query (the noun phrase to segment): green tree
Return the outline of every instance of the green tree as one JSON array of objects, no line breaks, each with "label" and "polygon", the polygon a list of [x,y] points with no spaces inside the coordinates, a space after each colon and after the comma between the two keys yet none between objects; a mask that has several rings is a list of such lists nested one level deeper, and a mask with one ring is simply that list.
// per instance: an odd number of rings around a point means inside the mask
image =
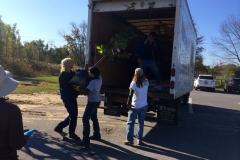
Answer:
[{"label": "green tree", "polygon": [[35,49],[36,50],[38,50],[38,61],[43,61],[43,55],[45,44],[44,46],[44,41],[40,39],[39,40],[33,41]]},{"label": "green tree", "polygon": [[202,54],[200,53],[204,51],[203,43],[204,41],[204,36],[200,35],[199,30],[196,23],[194,21],[194,25],[197,35],[197,42],[196,42],[197,44],[196,49],[195,64],[195,71],[198,71],[199,73],[203,73],[207,72],[206,66],[204,66],[203,62],[204,58]]},{"label": "green tree", "polygon": [[233,73],[238,70],[240,69],[237,65],[233,64],[228,64],[224,66],[224,70],[223,75],[227,77],[230,77],[230,73],[233,72]]},{"label": "green tree", "polygon": [[0,17],[0,57],[3,56],[4,41],[3,39],[4,35],[4,31],[5,25],[1,19],[1,15]]},{"label": "green tree", "polygon": [[68,55],[62,51],[62,48],[49,48],[47,51],[46,59],[45,61],[49,63],[60,64],[62,59],[66,57]]},{"label": "green tree", "polygon": [[26,56],[26,59],[31,60],[38,60],[38,50],[36,49],[36,45],[35,41],[30,41],[32,42],[25,42],[23,48],[23,53],[25,58]]},{"label": "green tree", "polygon": [[6,24],[1,20],[1,16],[0,19],[0,56],[2,56],[2,58],[6,58],[7,59],[12,58],[17,59],[21,51],[22,46],[21,44],[19,31],[17,29],[17,24],[13,24],[12,26],[8,24]]}]

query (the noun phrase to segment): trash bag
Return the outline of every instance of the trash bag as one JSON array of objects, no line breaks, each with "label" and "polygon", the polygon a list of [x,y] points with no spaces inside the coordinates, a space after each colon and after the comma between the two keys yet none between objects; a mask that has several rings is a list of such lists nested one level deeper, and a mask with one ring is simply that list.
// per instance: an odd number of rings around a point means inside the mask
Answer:
[{"label": "trash bag", "polygon": [[82,88],[86,88],[91,80],[91,76],[90,78],[87,70],[79,69],[78,69],[73,77],[69,82],[70,84],[74,84],[81,87]]}]

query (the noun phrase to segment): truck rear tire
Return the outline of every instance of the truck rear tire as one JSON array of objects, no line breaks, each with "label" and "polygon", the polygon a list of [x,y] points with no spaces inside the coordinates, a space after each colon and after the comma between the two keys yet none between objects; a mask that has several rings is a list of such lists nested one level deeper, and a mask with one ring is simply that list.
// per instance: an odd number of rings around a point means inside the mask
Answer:
[{"label": "truck rear tire", "polygon": [[184,95],[182,99],[182,105],[185,106],[187,105],[189,99],[190,93],[188,93]]},{"label": "truck rear tire", "polygon": [[228,93],[231,93],[232,91],[232,89],[228,87],[227,89]]}]

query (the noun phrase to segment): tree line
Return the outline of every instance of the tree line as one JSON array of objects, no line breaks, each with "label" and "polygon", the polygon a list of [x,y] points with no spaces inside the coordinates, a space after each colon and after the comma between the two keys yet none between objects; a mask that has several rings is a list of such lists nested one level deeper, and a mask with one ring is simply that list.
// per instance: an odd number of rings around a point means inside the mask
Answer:
[{"label": "tree line", "polygon": [[57,64],[60,63],[61,59],[64,57],[66,57],[67,53],[62,50],[62,48],[53,47],[49,44],[45,44],[44,40],[38,39],[40,40],[34,40],[30,42],[24,42],[22,45],[20,33],[17,29],[17,24],[13,24],[12,26],[3,22],[0,16],[0,55],[1,59],[7,59],[5,60],[12,59],[25,59],[29,61],[36,61],[49,63],[53,63]]},{"label": "tree line", "polygon": [[52,71],[48,71],[48,67],[52,68],[56,68],[55,74],[59,74],[59,65],[62,59],[66,57],[71,57],[74,61],[77,66],[83,67],[85,60],[85,55],[84,55],[86,40],[86,22],[83,21],[78,27],[75,23],[71,23],[72,29],[70,34],[67,34],[63,31],[58,34],[65,39],[66,43],[64,46],[60,47],[53,46],[51,43],[45,43],[44,40],[33,40],[29,42],[21,42],[21,37],[16,23],[12,25],[5,24],[2,20],[0,15],[0,64],[9,70],[13,71],[16,74],[26,74],[27,76],[31,75],[40,74],[52,74]]},{"label": "tree line", "polygon": [[[53,74],[53,72],[59,73],[59,65],[62,59],[66,57],[71,57],[77,66],[83,68],[85,63],[85,55],[87,36],[87,23],[84,21],[79,25],[73,22],[70,23],[71,27],[71,33],[66,33],[63,31],[59,32],[59,34],[66,42],[65,46],[59,47],[54,46],[50,43],[46,43],[41,39],[28,42],[21,42],[21,37],[19,32],[17,28],[17,24],[10,25],[6,24],[2,21],[0,15],[0,64],[6,66],[10,69],[22,74],[27,71],[31,73]],[[220,25],[220,29],[219,30],[221,37],[213,38],[212,41],[218,50],[218,52],[213,52],[212,55],[218,58],[219,62],[214,62],[211,67],[203,64],[204,58],[202,54],[204,50],[204,37],[200,34],[196,24],[194,25],[197,33],[197,43],[195,65],[195,71],[202,74],[208,74],[217,75],[222,74],[226,75],[228,74],[221,71],[224,69],[228,70],[228,68],[235,70],[239,68],[240,60],[239,50],[240,48],[240,18],[233,15],[229,15]],[[52,70],[48,73],[43,73],[47,71],[46,70],[46,66],[52,66],[56,71]],[[18,70],[22,69],[22,71]]]},{"label": "tree line", "polygon": [[240,16],[236,16],[231,14],[227,16],[225,20],[223,20],[219,27],[219,29],[220,37],[213,37],[212,39],[212,43],[215,49],[212,53],[210,53],[216,60],[212,62],[212,65],[203,65],[204,56],[200,53],[205,49],[203,45],[204,40],[204,36],[200,35],[196,26],[195,24],[195,27],[197,31],[197,47],[196,54],[195,71],[196,71],[201,74],[210,74],[214,76],[223,76],[228,77],[232,76],[228,73],[236,72],[235,71],[240,69],[240,20]]}]

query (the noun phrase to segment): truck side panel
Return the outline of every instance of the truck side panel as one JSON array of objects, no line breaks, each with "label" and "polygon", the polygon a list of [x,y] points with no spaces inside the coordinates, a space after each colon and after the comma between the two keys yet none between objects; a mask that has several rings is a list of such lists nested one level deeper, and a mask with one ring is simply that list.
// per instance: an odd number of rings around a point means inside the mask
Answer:
[{"label": "truck side panel", "polygon": [[132,10],[132,9],[137,10],[148,9],[149,7],[148,3],[154,3],[154,8],[158,8],[169,7],[169,5],[175,5],[176,1],[177,0],[162,0],[157,2],[157,3],[152,0],[118,0],[108,1],[106,0],[96,4],[94,8],[94,12],[110,12],[115,11]]},{"label": "truck side panel", "polygon": [[181,0],[177,1],[175,25],[174,41],[173,48],[172,65],[172,69],[175,69],[175,76],[171,76],[171,81],[175,82],[174,83],[174,89],[170,89],[170,94],[174,94],[174,99],[175,99],[185,94],[190,92],[193,88],[194,72],[195,61],[196,41],[196,33],[188,7],[186,0]]}]

